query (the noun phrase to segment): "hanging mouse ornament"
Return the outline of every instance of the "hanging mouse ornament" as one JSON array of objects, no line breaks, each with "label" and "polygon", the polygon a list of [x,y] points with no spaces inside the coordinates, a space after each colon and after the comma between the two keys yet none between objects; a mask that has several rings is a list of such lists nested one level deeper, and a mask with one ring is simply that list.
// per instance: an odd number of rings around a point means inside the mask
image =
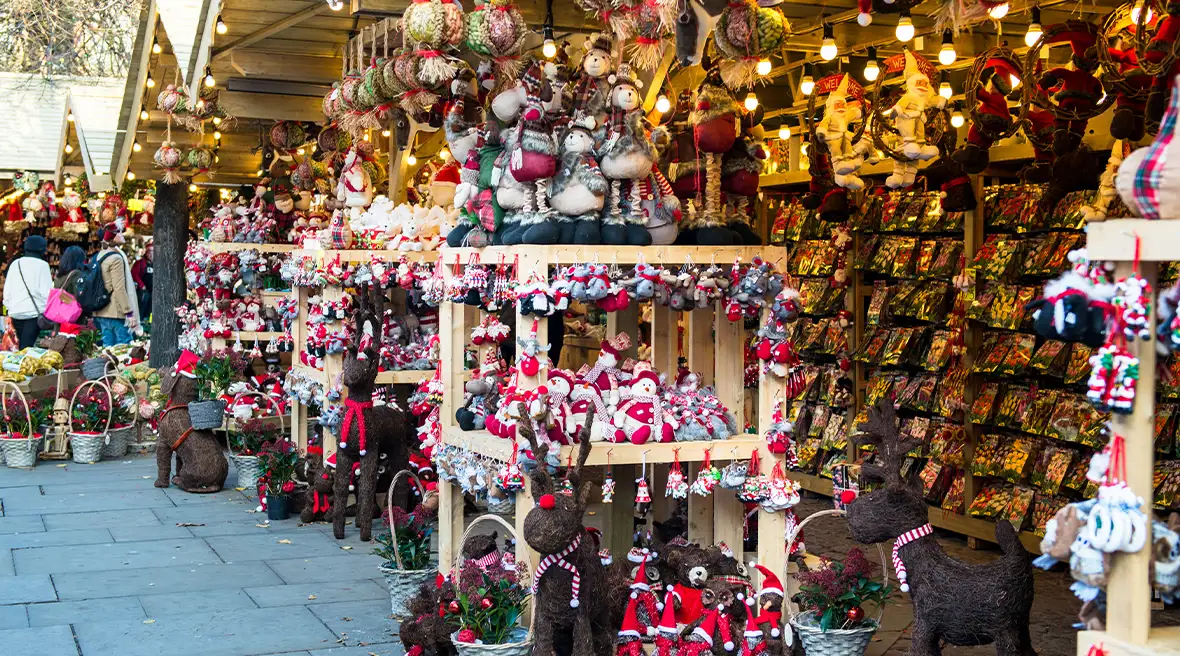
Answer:
[{"label": "hanging mouse ornament", "polygon": [[704,497],[711,495],[716,488],[721,478],[721,472],[711,463],[711,448],[705,452],[705,456],[702,462],[697,476],[690,487],[690,491],[695,495]]},{"label": "hanging mouse ornament", "polygon": [[669,498],[678,499],[683,499],[687,498],[689,487],[679,459],[679,450],[677,447],[674,451],[674,461],[670,466],[665,489],[665,496]]},{"label": "hanging mouse ornament", "polygon": [[608,450],[606,469],[601,489],[602,495],[602,504],[613,503],[613,497],[615,493],[616,484],[613,478],[613,473],[609,462],[610,456]]}]

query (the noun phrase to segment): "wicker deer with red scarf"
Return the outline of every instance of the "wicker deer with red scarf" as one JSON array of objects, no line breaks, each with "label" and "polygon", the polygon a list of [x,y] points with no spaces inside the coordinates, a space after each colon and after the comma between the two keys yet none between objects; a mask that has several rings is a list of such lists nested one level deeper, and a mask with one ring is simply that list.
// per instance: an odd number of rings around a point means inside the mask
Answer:
[{"label": "wicker deer with red scarf", "polygon": [[846,509],[852,538],[864,545],[896,540],[892,558],[901,590],[912,595],[915,620],[909,654],[916,656],[939,656],[943,643],[958,646],[995,644],[998,656],[1035,656],[1029,633],[1029,614],[1034,595],[1031,558],[1009,522],[996,523],[996,541],[1004,555],[986,564],[969,564],[947,556],[933,535],[923,494],[902,478],[899,471],[907,452],[921,443],[920,439],[903,437],[898,429],[896,413],[890,400],[884,399],[869,411],[868,423],[861,425],[859,442],[875,445],[880,464],[864,464],[863,475],[884,482],[883,487],[857,497]]},{"label": "wicker deer with red scarf", "polygon": [[[355,463],[360,461],[360,472],[356,483],[357,513],[354,521],[362,541],[370,541],[372,519],[375,515],[375,494],[380,465],[385,461],[385,470],[399,471],[408,465],[408,433],[404,416],[394,405],[374,406],[373,395],[380,362],[379,349],[384,311],[381,292],[364,285],[358,290],[354,343],[346,351],[340,380],[348,390],[336,455],[338,472],[351,472]],[[346,500],[349,492],[349,476],[337,475],[334,481],[332,516],[334,536],[342,540],[345,535]]]},{"label": "wicker deer with red scarf", "polygon": [[591,449],[589,437],[594,416],[589,416],[579,438],[580,444],[576,464],[567,471],[571,493],[561,493],[545,466],[549,445],[540,443],[529,421],[518,424],[518,432],[527,439],[537,465],[530,474],[532,494],[537,503],[524,519],[523,536],[530,547],[542,555],[534,575],[535,616],[533,622],[535,637],[534,656],[555,656],[557,636],[572,635],[572,656],[610,656],[614,630],[608,598],[609,582],[594,539],[583,523],[586,507],[593,483],[582,479],[582,470]]}]

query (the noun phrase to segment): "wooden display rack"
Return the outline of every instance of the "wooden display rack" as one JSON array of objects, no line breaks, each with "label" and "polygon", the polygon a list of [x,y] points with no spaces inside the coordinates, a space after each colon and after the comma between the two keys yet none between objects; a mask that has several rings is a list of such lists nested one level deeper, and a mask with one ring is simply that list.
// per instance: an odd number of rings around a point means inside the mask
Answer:
[{"label": "wooden display rack", "polygon": [[[1146,547],[1133,554],[1112,554],[1112,566],[1107,578],[1106,631],[1081,631],[1078,635],[1078,655],[1085,656],[1093,645],[1098,645],[1110,656],[1163,656],[1180,654],[1180,627],[1151,628],[1151,549]],[[1137,236],[1140,244],[1140,275],[1158,292],[1158,262],[1175,260],[1180,252],[1180,220],[1119,219],[1090,224],[1087,229],[1087,255],[1093,261],[1116,262],[1115,277],[1120,278],[1132,273]],[[1113,418],[1114,431],[1124,437],[1126,446],[1126,481],[1136,494],[1146,500],[1143,510],[1150,518],[1153,490],[1155,394],[1157,357],[1152,341],[1139,346],[1140,374],[1133,412],[1129,415],[1116,414]],[[1150,334],[1155,335],[1157,318],[1155,312],[1149,312]]]},{"label": "wooden display rack", "polygon": [[[760,449],[763,473],[770,474],[774,461],[761,436],[771,427],[772,403],[783,394],[783,381],[762,376],[757,392],[757,435],[739,435],[727,440],[641,445],[597,443],[591,453],[587,464],[602,469],[609,461],[617,487],[614,504],[597,506],[591,515],[602,513],[604,541],[617,556],[631,548],[635,483],[640,463],[660,464],[651,483],[654,516],[669,508],[672,501],[663,495],[668,466],[677,451],[691,481],[707,451],[715,463],[748,459],[755,448]],[[782,269],[785,252],[782,248],[661,246],[647,247],[581,246],[488,247],[478,251],[484,264],[517,261],[519,279],[526,280],[533,272],[546,279],[551,266],[591,262],[625,265],[641,262],[677,266],[687,263],[728,265],[738,259],[748,264],[756,255]],[[715,386],[719,398],[740,422],[744,415],[745,393],[743,388],[745,332],[742,322],[728,321],[719,305],[713,311],[695,310],[685,314],[688,368],[702,374],[702,384]],[[440,307],[441,369],[443,373],[442,427],[443,443],[471,449],[475,453],[506,461],[511,453],[511,442],[491,436],[487,431],[463,431],[456,425],[455,410],[462,405],[468,373],[464,364],[471,330],[479,321],[479,309],[445,302]],[[689,539],[708,544],[722,542],[741,550],[745,518],[742,503],[726,490],[707,498],[689,495]],[[462,491],[456,486],[443,483],[440,487],[440,570],[449,571],[456,560],[464,527]],[[680,315],[666,306],[654,305],[652,317],[651,363],[658,371],[672,376],[677,369],[677,321]],[[760,513],[757,561],[777,572],[786,572],[784,540],[785,519],[783,513]],[[639,307],[634,303],[623,312],[607,313],[607,337],[621,332],[638,335]],[[528,486],[516,495],[516,528],[522,534],[524,519],[533,502]],[[517,544],[517,558],[534,570],[539,558],[521,539]],[[535,377],[520,377],[519,385],[534,389],[546,379],[547,371],[544,367]],[[533,316],[516,316],[516,335],[527,335],[532,329]],[[445,257],[449,262],[457,253],[463,262],[475,249],[445,249]],[[537,334],[538,342],[548,342],[547,323],[540,321]],[[481,363],[485,351],[496,346],[481,346],[476,361]],[[574,447],[562,447],[560,458],[568,458]],[[635,357],[635,344],[623,357]],[[451,267],[444,267],[444,277],[451,278]]]}]

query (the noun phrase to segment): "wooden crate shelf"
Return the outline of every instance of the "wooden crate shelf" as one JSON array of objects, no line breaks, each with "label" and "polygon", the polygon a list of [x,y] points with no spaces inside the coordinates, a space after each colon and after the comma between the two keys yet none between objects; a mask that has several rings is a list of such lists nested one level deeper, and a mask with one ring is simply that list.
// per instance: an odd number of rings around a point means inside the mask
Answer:
[{"label": "wooden crate shelf", "polygon": [[202,245],[214,253],[233,252],[248,250],[256,250],[263,253],[290,253],[298,250],[298,246],[291,244],[260,244],[229,242],[204,242]]},{"label": "wooden crate shelf", "polygon": [[478,253],[483,264],[495,264],[502,255],[509,264],[519,255],[523,268],[525,262],[544,262],[548,265],[562,265],[588,262],[630,264],[643,261],[654,264],[681,265],[687,262],[698,264],[715,262],[720,265],[727,265],[740,258],[745,263],[756,257],[773,260],[782,258],[779,248],[735,246],[702,247],[698,246],[649,246],[645,247],[600,245],[584,246],[563,246],[493,246],[480,249],[470,248],[446,248],[441,251],[446,262],[451,262],[457,254],[461,262],[465,263],[470,255]]},{"label": "wooden crate shelf", "polygon": [[[650,443],[639,445],[625,443],[595,442],[586,465],[601,466],[610,465],[635,465],[643,463],[670,463],[678,450],[681,463],[704,461],[705,453],[710,451],[710,458],[715,461],[749,460],[751,450],[762,445],[763,441],[760,437],[752,435],[742,435],[720,440],[664,443]],[[512,441],[492,436],[487,430],[463,431],[458,428],[444,432],[444,443],[464,447],[493,458],[507,460],[511,455]],[[560,456],[562,462],[576,454],[578,447],[573,445],[561,447]]]}]

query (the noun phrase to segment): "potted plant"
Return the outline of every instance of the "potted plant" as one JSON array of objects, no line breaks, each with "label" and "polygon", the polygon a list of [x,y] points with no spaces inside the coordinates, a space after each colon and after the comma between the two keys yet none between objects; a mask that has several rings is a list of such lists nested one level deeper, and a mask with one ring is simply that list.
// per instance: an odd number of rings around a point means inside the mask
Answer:
[{"label": "potted plant", "polygon": [[[390,591],[392,615],[399,619],[410,617],[408,603],[422,585],[434,579],[437,569],[431,562],[430,541],[433,530],[432,525],[435,519],[435,512],[419,503],[409,514],[399,506],[392,505],[384,512],[384,521],[390,532],[377,535],[373,553],[384,559],[379,568],[386,580]],[[396,485],[396,477],[390,488]]]},{"label": "potted plant", "polygon": [[863,653],[879,626],[877,619],[868,618],[863,607],[868,603],[880,610],[893,590],[889,585],[871,578],[876,565],[867,559],[859,548],[851,548],[842,562],[824,558],[817,569],[802,571],[795,575],[800,584],[800,590],[792,599],[799,604],[800,614],[791,618],[791,624],[801,637],[805,650],[809,652],[855,656]]},{"label": "potted plant", "polygon": [[46,422],[50,411],[46,404],[35,401],[30,403],[22,397],[16,398],[9,397],[3,405],[3,415],[0,421],[4,425],[0,434],[0,447],[3,451],[5,465],[15,468],[35,467],[44,436],[42,427]]},{"label": "potted plant", "polygon": [[87,381],[77,388],[71,398],[69,429],[68,434],[74,462],[85,464],[92,464],[100,461],[107,431],[111,425],[113,400],[108,387],[100,381]]},{"label": "potted plant", "polygon": [[227,436],[231,452],[231,459],[237,472],[237,488],[249,490],[257,487],[260,472],[259,453],[265,444],[279,438],[278,432],[274,426],[255,418],[236,425],[236,430]]},{"label": "potted plant", "polygon": [[[464,560],[459,568],[455,601],[448,606],[449,611],[458,615],[460,629],[450,636],[459,656],[528,656],[533,648],[527,629],[518,625],[525,608],[526,599],[529,595],[527,582],[522,583],[516,571],[497,566],[482,568],[473,560]],[[475,520],[499,518],[493,515],[483,515]]]},{"label": "potted plant", "polygon": [[281,439],[263,444],[258,453],[259,466],[263,474],[259,478],[260,494],[265,494],[268,518],[272,520],[284,520],[289,517],[290,495],[295,491],[295,473],[299,458],[298,453],[287,439]]},{"label": "potted plant", "polygon": [[188,404],[189,417],[192,427],[197,430],[212,430],[222,426],[227,402],[223,397],[232,383],[245,370],[245,361],[241,356],[223,348],[217,351],[208,351],[199,359],[194,368],[196,379],[197,400]]}]

